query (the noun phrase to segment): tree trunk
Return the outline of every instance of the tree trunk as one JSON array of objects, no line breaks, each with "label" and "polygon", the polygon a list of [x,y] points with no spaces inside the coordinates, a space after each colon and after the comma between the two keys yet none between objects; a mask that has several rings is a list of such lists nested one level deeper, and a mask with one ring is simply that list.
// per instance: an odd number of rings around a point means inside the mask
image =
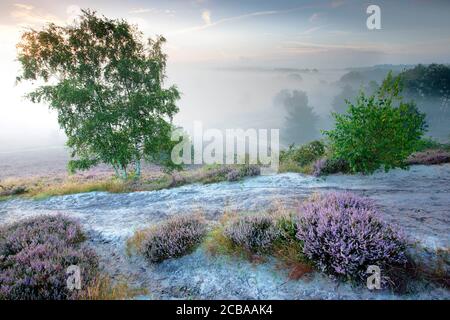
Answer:
[{"label": "tree trunk", "polygon": [[128,178],[126,166],[122,166],[123,176],[123,180],[127,180]]},{"label": "tree trunk", "polygon": [[116,177],[119,178],[120,176],[118,169],[116,165],[113,165],[113,166],[115,173]]},{"label": "tree trunk", "polygon": [[137,179],[140,179],[141,175],[141,162],[139,158],[135,163],[135,174]]}]

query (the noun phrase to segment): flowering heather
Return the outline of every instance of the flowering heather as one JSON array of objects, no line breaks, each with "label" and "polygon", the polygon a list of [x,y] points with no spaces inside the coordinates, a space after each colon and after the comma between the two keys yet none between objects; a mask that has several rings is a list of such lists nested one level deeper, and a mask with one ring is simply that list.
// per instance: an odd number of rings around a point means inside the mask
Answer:
[{"label": "flowering heather", "polygon": [[82,287],[88,286],[98,274],[98,258],[93,251],[83,245],[84,237],[79,223],[61,216],[41,216],[41,217],[29,219],[0,228],[0,299],[12,299],[16,300],[23,299],[29,300],[42,299],[76,299],[79,292],[68,290],[66,283],[67,278],[66,271],[70,265],[76,265],[80,267],[82,274]]},{"label": "flowering heather", "polygon": [[313,175],[315,176],[319,176],[337,173],[343,173],[348,172],[349,169],[348,164],[345,160],[341,159],[335,159],[323,158],[314,162],[313,167]]},{"label": "flowering heather", "polygon": [[426,150],[422,152],[418,152],[414,153],[408,157],[407,161],[406,161],[408,165],[432,165],[437,164],[450,163],[450,152],[445,150],[437,149],[433,149],[431,150]]},{"label": "flowering heather", "polygon": [[227,225],[224,230],[224,234],[233,244],[243,248],[253,253],[260,253],[268,251],[271,247],[273,243],[278,237],[280,233],[273,218],[266,215],[251,215],[249,216],[244,216],[236,218]]},{"label": "flowering heather", "polygon": [[227,174],[227,181],[237,181],[245,177],[252,176],[256,176],[260,175],[260,167],[257,165],[248,165],[246,164],[241,167],[230,169],[230,170]]},{"label": "flowering heather", "polygon": [[142,242],[140,250],[143,254],[150,262],[155,263],[162,262],[163,260],[182,256],[192,251],[202,240],[206,233],[206,224],[200,216],[196,215],[191,215],[187,216],[181,216],[173,218],[146,231],[143,236],[144,238]]},{"label": "flowering heather", "polygon": [[405,241],[393,228],[381,220],[372,202],[368,199],[359,197],[350,193],[329,193],[306,202],[301,206],[299,220],[297,238],[303,242],[303,250],[305,255],[316,263],[321,270],[332,275],[362,280],[367,278],[366,270],[369,265],[376,265],[382,269],[392,265],[402,265],[406,264],[405,249]]}]

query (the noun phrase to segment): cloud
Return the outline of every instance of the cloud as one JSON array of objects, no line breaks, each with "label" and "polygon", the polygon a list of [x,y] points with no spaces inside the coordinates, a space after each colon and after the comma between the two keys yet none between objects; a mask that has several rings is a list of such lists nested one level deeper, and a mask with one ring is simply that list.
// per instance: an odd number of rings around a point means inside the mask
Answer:
[{"label": "cloud", "polygon": [[[266,16],[280,14],[293,12],[306,9],[321,7],[317,5],[306,5],[308,6],[297,7],[289,9],[281,10],[275,10],[261,11],[253,12],[246,14],[220,19],[214,22],[211,21],[209,24],[206,23],[200,26],[196,26],[189,28],[179,30],[172,33],[173,34],[180,34],[202,30],[212,27],[227,23],[260,16]],[[203,13],[202,16],[203,19]]]},{"label": "cloud", "polygon": [[332,0],[330,4],[332,8],[336,8],[341,6],[345,4],[345,1],[343,0]]},{"label": "cloud", "polygon": [[204,21],[205,25],[211,25],[212,21],[211,23],[211,12],[208,10],[204,10],[202,13],[202,20]]},{"label": "cloud", "polygon": [[128,12],[130,14],[140,14],[152,12],[156,9],[150,8],[139,8],[137,9],[133,9]]},{"label": "cloud", "polygon": [[159,14],[174,15],[175,11],[169,9],[165,9],[147,8],[137,8],[129,11],[127,12],[130,14],[141,14],[150,13]]},{"label": "cloud", "polygon": [[328,25],[321,25],[323,26],[318,26],[307,29],[299,33],[301,35],[308,35],[327,26]]},{"label": "cloud", "polygon": [[62,20],[55,16],[41,11],[30,5],[18,3],[14,4],[14,9],[10,12],[10,16],[16,21],[19,26],[26,27],[31,27],[36,25],[40,25],[51,22],[60,23],[64,22]]},{"label": "cloud", "polygon": [[16,3],[13,5],[17,8],[27,10],[32,10],[34,7],[31,5],[23,4],[19,3]]},{"label": "cloud", "polygon": [[319,13],[315,13],[311,15],[309,19],[309,22],[314,22],[318,20],[320,18],[321,14]]}]

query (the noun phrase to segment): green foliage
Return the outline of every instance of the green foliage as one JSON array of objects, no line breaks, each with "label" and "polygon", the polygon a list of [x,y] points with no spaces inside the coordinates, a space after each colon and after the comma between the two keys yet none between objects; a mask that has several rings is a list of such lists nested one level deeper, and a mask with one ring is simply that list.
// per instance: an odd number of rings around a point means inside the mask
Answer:
[{"label": "green foliage", "polygon": [[282,150],[280,153],[280,171],[299,172],[304,173],[308,173],[311,171],[312,165],[315,161],[321,158],[325,153],[325,144],[322,142],[317,140],[306,144],[296,147],[292,143],[287,150]]},{"label": "green foliage", "polygon": [[348,102],[348,108],[346,114],[332,114],[336,121],[336,125],[334,130],[323,132],[329,137],[334,158],[345,160],[348,164],[351,172],[371,173],[382,167],[387,171],[395,167],[406,168],[405,160],[415,150],[426,128],[425,115],[419,112],[413,102],[405,103],[400,96],[401,90],[401,77],[393,77],[390,72],[375,95],[367,96],[361,92],[355,104]]},{"label": "green foliage", "polygon": [[41,31],[32,30],[24,33],[18,47],[18,59],[22,67],[22,72],[17,81],[38,80],[44,83],[27,96],[34,102],[47,102],[51,109],[57,110],[59,124],[69,138],[67,144],[73,151],[69,167],[71,171],[86,169],[99,163],[105,163],[113,166],[117,174],[121,171],[125,179],[130,167],[134,165],[134,171],[139,177],[141,160],[155,161],[171,168],[170,151],[175,143],[170,140],[170,135],[173,129],[171,122],[178,109],[175,103],[180,95],[176,87],[164,88],[163,83],[165,77],[166,57],[162,50],[165,39],[160,37],[143,41],[141,33],[133,26],[122,20],[114,20],[97,16],[95,12],[83,11],[77,24],[65,27],[50,24]]},{"label": "green foliage", "polygon": [[410,94],[412,94],[418,97],[428,97],[436,95],[444,97],[448,99],[450,96],[450,67],[442,64],[431,64],[427,66],[420,64],[412,69],[407,70],[401,73],[402,78],[404,79],[406,91]]},{"label": "green foliage", "polygon": [[422,138],[417,144],[415,152],[416,151],[423,151],[429,149],[445,149],[446,145],[439,142],[431,138]]}]

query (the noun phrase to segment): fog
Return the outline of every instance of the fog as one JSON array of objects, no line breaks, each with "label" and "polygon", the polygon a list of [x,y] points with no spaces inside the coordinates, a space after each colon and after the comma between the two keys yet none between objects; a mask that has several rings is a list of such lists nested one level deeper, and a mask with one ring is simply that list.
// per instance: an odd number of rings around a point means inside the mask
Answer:
[{"label": "fog", "polygon": [[[182,94],[179,104],[180,111],[173,122],[191,132],[194,121],[201,121],[205,129],[210,128],[226,129],[230,128],[283,128],[286,112],[283,106],[275,103],[275,97],[283,90],[300,90],[306,92],[310,104],[322,122],[320,128],[326,127],[326,117],[330,110],[332,100],[339,90],[333,83],[341,77],[345,70],[320,70],[316,73],[288,69],[284,70],[258,68],[252,69],[191,66],[169,66],[166,85],[176,84]],[[56,113],[43,104],[33,104],[23,96],[32,89],[31,84],[22,83],[15,85],[18,66],[14,63],[10,68],[6,71],[9,77],[2,76],[2,87],[7,89],[3,93],[0,111],[0,152],[10,152],[27,149],[36,149],[63,146],[65,141],[64,134],[59,128]]]},{"label": "fog", "polygon": [[[205,129],[211,128],[224,129],[250,128],[261,129],[280,129],[281,145],[286,146],[291,143],[303,143],[315,138],[320,138],[320,130],[332,128],[331,110],[341,112],[345,109],[344,99],[351,99],[362,86],[362,82],[351,82],[347,77],[341,78],[350,71],[343,69],[313,69],[273,67],[233,67],[194,65],[176,65],[169,64],[166,85],[176,84],[182,94],[179,104],[180,111],[174,119],[174,123],[191,133],[194,121],[201,121]],[[17,62],[3,66],[3,75],[0,79],[3,90],[0,111],[0,153],[8,153],[26,150],[41,150],[63,148],[65,140],[64,133],[59,129],[56,114],[43,104],[33,104],[24,98],[25,93],[33,88],[30,83],[14,84],[18,69]],[[450,122],[449,112],[440,114],[442,108],[438,108],[431,116],[430,134],[442,140],[448,138]],[[421,99],[419,107],[424,106],[428,113],[438,102],[434,99],[427,101]],[[380,81],[388,69],[381,72],[377,71],[375,80]]]},{"label": "fog", "polygon": [[342,70],[320,70],[316,71],[290,68],[247,68],[243,67],[223,68],[198,68],[191,67],[170,70],[168,82],[177,84],[182,93],[182,97],[179,104],[180,112],[175,119],[176,123],[182,126],[189,132],[192,126],[193,121],[202,121],[206,128],[226,129],[231,128],[279,129],[282,136],[288,114],[287,110],[282,101],[278,101],[282,93],[291,93],[295,91],[301,91],[306,93],[308,100],[308,105],[312,108],[318,119],[317,125],[318,129],[327,129],[330,125],[330,120],[328,116],[331,109],[331,102],[340,89],[336,82],[346,71]]}]

